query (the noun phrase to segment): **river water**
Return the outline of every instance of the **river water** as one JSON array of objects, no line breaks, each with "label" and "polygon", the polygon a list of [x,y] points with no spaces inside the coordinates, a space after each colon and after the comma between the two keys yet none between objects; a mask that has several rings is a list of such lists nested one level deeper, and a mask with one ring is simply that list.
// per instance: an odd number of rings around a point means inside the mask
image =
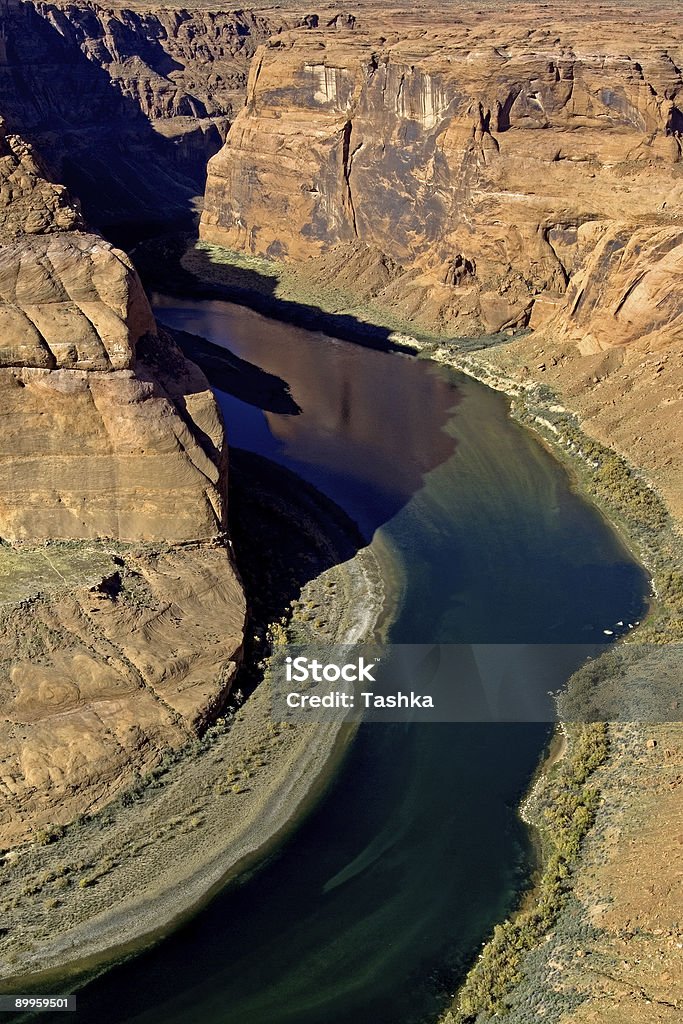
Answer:
[{"label": "river water", "polygon": [[[224,890],[199,915],[154,948],[100,976],[79,993],[79,1020],[110,1024],[409,1024],[433,1019],[495,922],[505,917],[529,877],[531,850],[515,810],[548,739],[548,725],[395,724],[362,726],[340,774],[324,800],[277,854],[241,885]],[[642,615],[647,580],[602,518],[572,490],[565,472],[530,434],[509,419],[506,399],[460,374],[404,355],[375,351],[274,321],[232,304],[156,297],[160,320],[228,348],[252,367],[213,359],[211,376],[226,419],[230,443],[279,462],[317,487],[355,519],[367,544],[382,544],[396,561],[397,615],[389,638],[401,643],[590,643]]]}]

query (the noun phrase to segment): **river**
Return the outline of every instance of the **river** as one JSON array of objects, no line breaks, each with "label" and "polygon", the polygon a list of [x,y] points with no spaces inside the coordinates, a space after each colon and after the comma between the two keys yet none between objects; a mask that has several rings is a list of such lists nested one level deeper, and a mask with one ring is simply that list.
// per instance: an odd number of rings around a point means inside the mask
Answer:
[{"label": "river", "polygon": [[[532,850],[516,809],[548,739],[549,726],[540,724],[363,725],[329,794],[282,848],[240,885],[225,889],[201,913],[152,949],[111,969],[79,991],[79,1020],[111,1024],[412,1024],[434,1018],[495,922],[506,916],[529,878]],[[453,371],[405,355],[376,351],[264,318],[242,307],[215,301],[188,301],[156,296],[156,315],[170,326],[202,335],[274,377],[269,401],[243,401],[240,370],[215,376],[231,445],[258,453],[292,470],[328,495],[356,521],[366,544],[381,544],[396,561],[397,613],[389,639],[404,643],[583,643],[606,639],[604,632],[641,618],[648,581],[601,516],[572,489],[564,470],[529,433],[509,418],[506,398]]]}]

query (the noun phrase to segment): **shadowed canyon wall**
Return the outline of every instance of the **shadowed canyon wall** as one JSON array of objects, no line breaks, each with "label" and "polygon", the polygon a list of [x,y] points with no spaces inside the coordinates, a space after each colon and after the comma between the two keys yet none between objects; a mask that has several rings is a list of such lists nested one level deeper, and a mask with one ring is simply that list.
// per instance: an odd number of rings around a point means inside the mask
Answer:
[{"label": "shadowed canyon wall", "polygon": [[297,24],[301,19],[242,11],[223,13],[200,9],[133,10],[92,5],[17,2],[5,7],[1,15],[5,39],[0,50],[0,109],[8,124],[37,146],[56,180],[65,182],[79,199],[89,222],[101,226],[129,221],[165,222],[191,213],[204,188],[206,160],[221,147],[231,122],[242,105],[248,67],[256,46],[284,24]]}]

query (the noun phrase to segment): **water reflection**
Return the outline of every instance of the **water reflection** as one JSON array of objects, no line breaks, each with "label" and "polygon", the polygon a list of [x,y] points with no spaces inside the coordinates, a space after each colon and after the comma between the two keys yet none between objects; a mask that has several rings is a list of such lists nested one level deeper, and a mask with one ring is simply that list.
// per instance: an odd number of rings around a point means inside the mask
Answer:
[{"label": "water reflection", "polygon": [[[193,921],[156,948],[89,984],[79,996],[80,1020],[112,1024],[406,1024],[436,1018],[456,980],[496,921],[504,919],[529,873],[528,839],[515,811],[548,734],[544,725],[413,725],[363,726],[332,792],[274,860],[242,887],[225,891]],[[640,617],[647,581],[600,516],[573,493],[563,469],[523,430],[509,421],[505,400],[484,387],[413,360],[359,348],[273,322],[229,304],[157,300],[160,318],[234,348],[239,356],[287,384],[300,413],[266,411],[226,393],[220,394],[232,444],[257,452],[297,472],[335,500],[360,524],[366,543],[383,533],[403,564],[406,587],[391,638],[401,643],[592,642],[606,626]]]},{"label": "water reflection", "polygon": [[606,628],[616,636],[640,616],[646,580],[612,530],[573,490],[566,473],[527,431],[510,420],[506,398],[474,381],[415,358],[371,350],[268,319],[230,303],[155,298],[158,316],[172,325],[206,337],[284,383],[299,412],[295,415],[257,408],[219,390],[231,444],[262,454],[294,471],[334,500],[357,523],[368,544],[379,529],[411,579],[391,639],[404,643],[604,643]]},{"label": "water reflection", "polygon": [[203,336],[286,383],[293,402],[303,415],[289,415],[278,411],[249,409],[244,401],[222,390],[213,365],[198,357],[218,393],[229,428],[229,443],[275,459],[323,490],[357,521],[367,540],[421,488],[428,473],[451,457],[458,441],[445,429],[462,395],[451,374],[411,358],[362,348],[312,332],[269,320],[248,309],[223,302],[187,302],[155,296],[155,305],[159,319],[186,331]]}]

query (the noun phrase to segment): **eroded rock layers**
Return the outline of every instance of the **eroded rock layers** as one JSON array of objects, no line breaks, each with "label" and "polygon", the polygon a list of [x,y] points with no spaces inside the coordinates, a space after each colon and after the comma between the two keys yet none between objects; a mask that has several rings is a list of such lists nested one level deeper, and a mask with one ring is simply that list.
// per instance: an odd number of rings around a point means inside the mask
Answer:
[{"label": "eroded rock layers", "polygon": [[165,751],[183,744],[220,706],[230,688],[242,642],[244,599],[225,541],[226,452],[223,423],[206,379],[157,328],[137,275],[127,257],[97,235],[85,232],[80,213],[63,187],[51,183],[31,145],[3,126],[0,132],[0,564],[0,847],[28,834],[37,825],[64,822],[107,801],[139,773],[159,762]]},{"label": "eroded rock layers", "polygon": [[246,106],[234,124],[225,148],[211,160],[201,232],[205,240],[278,258],[322,259],[339,266],[360,246],[385,272],[373,277],[375,295],[386,306],[431,327],[462,335],[554,320],[556,328],[591,351],[645,336],[683,338],[680,278],[683,266],[681,130],[683,126],[683,45],[666,12],[602,9],[598,13],[549,5],[516,5],[513,11],[464,7],[438,14],[361,11],[359,19],[315,29],[285,32],[260,47],[251,68]]},{"label": "eroded rock layers", "polygon": [[88,221],[100,225],[142,221],[162,223],[191,212],[204,187],[206,161],[221,147],[231,121],[242,106],[248,66],[256,46],[279,28],[302,20],[275,12],[259,14],[248,11],[215,12],[203,9],[134,10],[76,3],[15,2],[3,7],[0,47],[0,109],[8,124],[37,146],[56,180],[63,182],[80,198]]}]

